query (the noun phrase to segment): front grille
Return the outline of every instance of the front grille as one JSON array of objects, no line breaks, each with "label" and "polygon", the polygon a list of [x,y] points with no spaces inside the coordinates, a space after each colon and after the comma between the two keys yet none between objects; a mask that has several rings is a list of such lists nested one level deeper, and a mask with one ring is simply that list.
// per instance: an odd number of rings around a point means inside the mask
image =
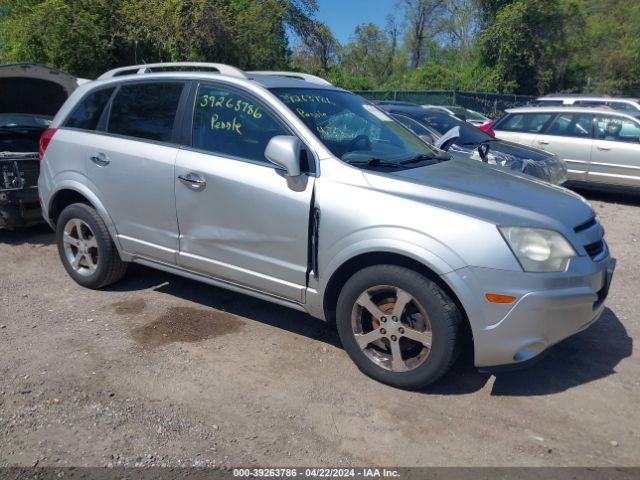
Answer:
[{"label": "front grille", "polygon": [[589,255],[592,259],[596,257],[601,254],[604,249],[604,244],[602,240],[598,241],[587,245],[585,245],[585,249]]}]

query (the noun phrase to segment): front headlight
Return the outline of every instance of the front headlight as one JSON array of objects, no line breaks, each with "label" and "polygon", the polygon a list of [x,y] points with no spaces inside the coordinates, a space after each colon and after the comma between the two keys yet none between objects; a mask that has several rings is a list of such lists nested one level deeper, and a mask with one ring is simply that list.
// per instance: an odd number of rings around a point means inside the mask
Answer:
[{"label": "front headlight", "polygon": [[537,228],[500,226],[499,230],[525,272],[561,272],[566,270],[570,258],[578,255],[563,235],[555,231]]}]

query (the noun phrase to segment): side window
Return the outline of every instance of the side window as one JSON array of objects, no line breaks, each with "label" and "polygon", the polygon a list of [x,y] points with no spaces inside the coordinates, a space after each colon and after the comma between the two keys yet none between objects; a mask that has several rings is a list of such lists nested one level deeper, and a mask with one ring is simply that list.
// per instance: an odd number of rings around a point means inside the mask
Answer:
[{"label": "side window", "polygon": [[180,98],[184,84],[176,82],[166,83],[136,83],[122,86],[117,93],[112,104],[107,132],[145,139],[167,142],[171,141],[174,122]]},{"label": "side window", "polygon": [[95,130],[98,124],[103,111],[115,88],[109,88],[96,91],[90,94],[78,104],[66,121],[64,126],[67,127],[89,130]]},{"label": "side window", "polygon": [[626,118],[614,116],[602,115],[598,115],[596,119],[596,138],[603,140],[636,143],[640,143],[640,126],[638,123]]},{"label": "side window", "polygon": [[264,154],[266,147],[271,138],[278,135],[291,135],[288,131],[268,112],[252,98],[222,87],[206,85],[200,85],[197,93],[193,124],[192,141],[192,147],[224,155],[269,163]]},{"label": "side window", "polygon": [[543,134],[569,137],[588,138],[591,136],[591,125],[592,117],[590,114],[580,113],[564,113],[557,116]]},{"label": "side window", "polygon": [[520,114],[511,114],[495,128],[499,130],[530,133],[538,133],[553,115],[552,113],[542,113],[538,114],[532,113],[524,113]]}]

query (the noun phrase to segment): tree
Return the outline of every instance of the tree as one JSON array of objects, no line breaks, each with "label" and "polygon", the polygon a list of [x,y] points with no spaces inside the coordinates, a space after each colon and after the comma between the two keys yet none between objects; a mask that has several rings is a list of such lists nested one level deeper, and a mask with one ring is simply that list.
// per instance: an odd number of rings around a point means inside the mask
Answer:
[{"label": "tree", "polygon": [[397,48],[397,30],[392,29],[394,22],[389,21],[387,30],[383,30],[376,25],[371,23],[359,25],[355,28],[353,39],[342,49],[341,58],[341,65],[349,75],[366,78],[376,85],[383,82],[392,74]]},{"label": "tree", "polygon": [[568,20],[563,10],[556,0],[518,0],[499,10],[494,23],[482,32],[480,39],[483,50],[483,59],[486,65],[491,68],[493,78],[499,91],[536,95],[561,89],[566,68],[567,48],[565,33],[565,26]]},{"label": "tree", "polygon": [[335,38],[327,25],[321,22],[315,22],[315,24],[308,30],[293,54],[293,62],[300,68],[319,74],[327,74],[331,68],[337,64],[338,60],[338,52],[340,48],[340,44]]},{"label": "tree", "polygon": [[442,4],[440,0],[400,0],[398,5],[403,8],[405,21],[408,26],[405,38],[406,44],[410,54],[411,67],[415,68],[420,66],[426,59],[425,51],[428,49],[428,44],[435,42],[435,39],[440,32],[439,28],[441,25]]}]

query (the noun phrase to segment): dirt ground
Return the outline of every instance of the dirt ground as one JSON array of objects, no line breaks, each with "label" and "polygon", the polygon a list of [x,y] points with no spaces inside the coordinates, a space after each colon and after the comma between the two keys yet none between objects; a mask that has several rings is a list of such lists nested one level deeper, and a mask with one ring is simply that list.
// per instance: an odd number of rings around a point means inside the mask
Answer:
[{"label": "dirt ground", "polygon": [[340,347],[335,333],[324,323],[285,308],[142,267],[132,267],[123,282],[100,292],[80,288],[65,273],[57,255],[53,234],[45,226],[21,232],[0,232],[0,466],[210,465],[223,466],[485,466],[579,466],[639,465],[640,446],[640,357],[633,344],[640,333],[640,196],[587,194],[606,229],[607,238],[618,265],[604,317],[592,327],[556,346],[546,358],[527,370],[493,376],[481,375],[474,370],[469,353],[463,355],[448,375],[424,392],[406,392],[381,385],[361,374]]}]

